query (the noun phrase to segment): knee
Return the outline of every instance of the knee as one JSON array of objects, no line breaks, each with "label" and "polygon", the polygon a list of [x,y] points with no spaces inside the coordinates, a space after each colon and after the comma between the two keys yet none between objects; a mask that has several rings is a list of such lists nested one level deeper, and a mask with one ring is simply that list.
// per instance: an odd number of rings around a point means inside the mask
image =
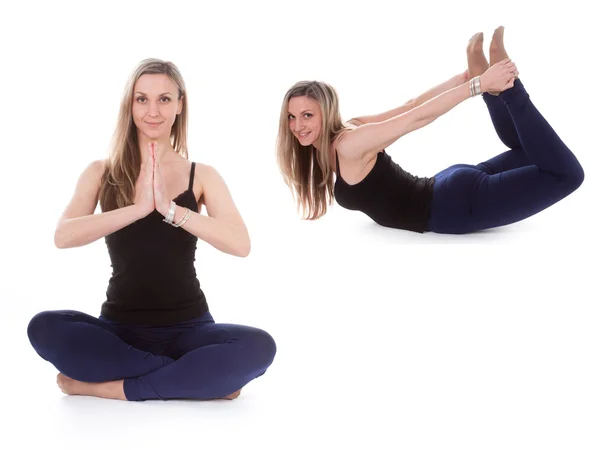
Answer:
[{"label": "knee", "polygon": [[37,313],[30,321],[27,328],[28,337],[32,346],[38,351],[40,350],[41,346],[47,345],[51,342],[57,328],[62,319],[60,311],[44,311],[43,312]]},{"label": "knee", "polygon": [[273,337],[267,332],[260,329],[256,329],[251,338],[251,345],[253,352],[256,356],[257,362],[260,366],[265,368],[271,365],[277,352],[277,346]]},{"label": "knee", "polygon": [[582,185],[585,178],[585,175],[583,167],[579,164],[577,164],[571,176],[571,185],[572,191],[576,190]]},{"label": "knee", "polygon": [[564,174],[559,180],[559,185],[561,189],[562,196],[565,197],[569,195],[578,189],[582,184],[584,180],[585,176],[584,170],[580,164],[576,163],[567,171]]}]

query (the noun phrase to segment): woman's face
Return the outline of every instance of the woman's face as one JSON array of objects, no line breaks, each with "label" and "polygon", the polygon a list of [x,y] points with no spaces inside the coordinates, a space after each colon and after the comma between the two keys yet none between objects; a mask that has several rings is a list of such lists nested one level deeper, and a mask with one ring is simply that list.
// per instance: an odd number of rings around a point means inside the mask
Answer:
[{"label": "woman's face", "polygon": [[320,105],[317,101],[307,96],[301,96],[299,97],[294,97],[289,100],[288,113],[289,126],[291,131],[298,140],[302,146],[308,146],[317,142],[321,132],[322,117]]},{"label": "woman's face", "polygon": [[135,85],[133,94],[132,113],[134,122],[139,131],[145,135],[150,139],[158,139],[162,137],[169,137],[177,115],[181,112],[183,101],[179,98],[177,85],[169,76],[162,74],[145,74],[138,79]]}]

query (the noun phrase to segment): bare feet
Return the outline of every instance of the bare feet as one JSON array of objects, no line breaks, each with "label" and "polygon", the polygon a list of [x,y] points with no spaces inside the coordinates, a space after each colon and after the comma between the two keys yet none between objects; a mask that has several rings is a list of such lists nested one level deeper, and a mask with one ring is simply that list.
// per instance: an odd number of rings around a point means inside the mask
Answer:
[{"label": "bare feet", "polygon": [[57,383],[62,392],[69,395],[76,395],[93,396],[102,398],[113,399],[126,400],[123,389],[123,380],[95,383],[78,381],[59,373],[57,376]]},{"label": "bare feet", "polygon": [[469,80],[484,73],[489,67],[489,65],[483,51],[483,33],[479,32],[472,36],[469,41],[467,48],[468,70],[468,78]]},{"label": "bare feet", "polygon": [[241,394],[241,389],[237,391],[222,398],[224,399],[233,400],[240,396],[240,392]]},{"label": "bare feet", "polygon": [[[113,399],[126,400],[123,389],[123,380],[104,382],[99,382],[95,383],[78,381],[59,373],[57,376],[57,383],[62,392],[68,395],[76,395],[93,396],[102,398]],[[223,399],[233,400],[239,397],[242,389],[221,398]]]}]

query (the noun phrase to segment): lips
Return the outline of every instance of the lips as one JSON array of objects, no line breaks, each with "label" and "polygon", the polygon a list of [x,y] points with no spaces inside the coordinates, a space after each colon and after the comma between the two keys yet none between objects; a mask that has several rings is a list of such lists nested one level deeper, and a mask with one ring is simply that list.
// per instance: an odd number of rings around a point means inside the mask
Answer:
[{"label": "lips", "polygon": [[298,134],[299,138],[303,139],[307,137],[311,132],[306,132],[308,133],[300,133]]}]

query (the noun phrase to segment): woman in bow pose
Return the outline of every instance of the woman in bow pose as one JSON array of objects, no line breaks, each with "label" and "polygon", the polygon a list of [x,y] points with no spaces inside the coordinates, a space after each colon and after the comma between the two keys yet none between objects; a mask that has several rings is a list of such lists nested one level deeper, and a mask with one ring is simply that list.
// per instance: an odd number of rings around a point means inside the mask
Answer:
[{"label": "woman in bow pose", "polygon": [[[292,86],[285,95],[282,105],[277,145],[277,159],[284,179],[308,219],[316,219],[324,215],[334,198],[342,207],[363,212],[379,225],[418,232],[461,234],[515,223],[538,213],[568,196],[583,183],[584,171],[574,155],[533,104],[521,80],[516,66],[507,55],[503,40],[504,27],[495,30],[490,47],[490,65],[483,52],[483,33],[472,36],[467,48],[468,70],[393,110],[376,115],[355,118],[345,123],[341,119],[336,91],[329,84],[316,81],[301,81]],[[467,99],[482,95],[499,138],[510,149],[489,160],[476,165],[464,164],[453,165],[430,177],[417,177],[406,171],[386,153],[385,149],[404,135],[427,125]]]}]

